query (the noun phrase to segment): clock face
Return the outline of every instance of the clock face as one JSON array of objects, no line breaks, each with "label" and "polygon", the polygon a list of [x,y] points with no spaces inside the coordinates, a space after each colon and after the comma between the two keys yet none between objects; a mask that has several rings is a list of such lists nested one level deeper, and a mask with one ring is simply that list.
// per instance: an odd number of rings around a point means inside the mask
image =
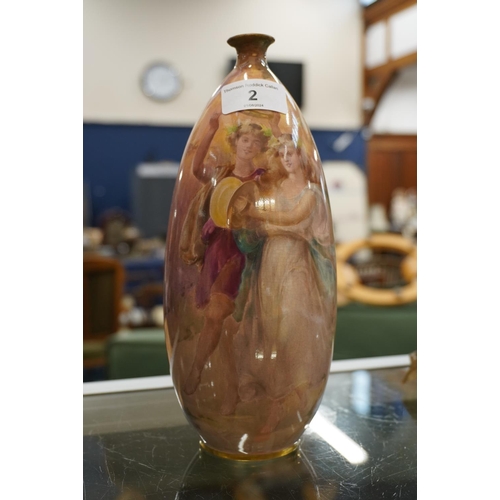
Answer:
[{"label": "clock face", "polygon": [[181,84],[178,72],[172,67],[167,64],[159,63],[151,66],[146,69],[142,77],[141,86],[143,93],[150,98],[159,101],[169,101],[178,95],[181,90]]}]

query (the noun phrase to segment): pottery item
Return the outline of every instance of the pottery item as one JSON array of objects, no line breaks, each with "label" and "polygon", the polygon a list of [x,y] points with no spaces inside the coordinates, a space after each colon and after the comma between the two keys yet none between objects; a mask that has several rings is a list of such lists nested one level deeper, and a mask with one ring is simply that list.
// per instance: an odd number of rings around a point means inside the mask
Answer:
[{"label": "pottery item", "polygon": [[233,459],[265,459],[284,455],[296,449],[299,439],[318,408],[327,382],[332,357],[336,315],[336,267],[331,212],[320,158],[311,133],[296,103],[267,65],[266,50],[275,39],[267,35],[248,34],[231,37],[227,42],[237,50],[237,60],[234,68],[213,95],[191,133],[182,159],[173,197],[166,247],[165,280],[165,326],[167,347],[173,381],[179,401],[187,418],[200,434],[202,447],[214,454]]}]

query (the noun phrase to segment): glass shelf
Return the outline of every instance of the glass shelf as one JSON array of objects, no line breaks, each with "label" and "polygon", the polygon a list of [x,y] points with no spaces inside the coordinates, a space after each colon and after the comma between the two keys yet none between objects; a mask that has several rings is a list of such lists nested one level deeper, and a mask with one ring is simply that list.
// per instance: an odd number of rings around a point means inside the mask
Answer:
[{"label": "glass shelf", "polygon": [[159,389],[84,396],[84,499],[90,499],[257,499],[347,499],[416,498],[416,470],[417,462],[416,439],[416,381],[402,383],[407,368],[371,369],[331,374],[320,409],[303,436],[298,452],[278,459],[258,462],[238,462],[215,457],[200,450],[198,434],[186,421],[173,389]]}]

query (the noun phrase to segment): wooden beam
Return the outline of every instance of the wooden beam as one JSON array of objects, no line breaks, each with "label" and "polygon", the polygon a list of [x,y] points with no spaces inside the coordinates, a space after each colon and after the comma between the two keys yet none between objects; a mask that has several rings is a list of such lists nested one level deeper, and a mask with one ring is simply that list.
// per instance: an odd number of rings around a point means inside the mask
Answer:
[{"label": "wooden beam", "polygon": [[368,126],[373,116],[383,94],[394,78],[396,71],[390,71],[383,73],[379,73],[365,80],[365,99],[369,99],[372,105],[368,108],[364,108],[363,112],[364,114],[364,125]]},{"label": "wooden beam", "polygon": [[417,54],[416,52],[394,60],[392,60],[385,64],[369,70],[365,70],[364,89],[364,98],[369,99],[372,105],[371,107],[363,109],[364,121],[364,126],[368,126],[376,110],[382,96],[395,77],[397,73],[401,68],[409,66],[417,62]]},{"label": "wooden beam", "polygon": [[391,59],[389,51],[390,39],[388,21],[391,16],[416,4],[418,0],[379,0],[365,8],[363,14],[365,26],[365,33],[367,27],[377,22],[386,21],[386,36],[387,51],[386,55],[388,62],[379,66],[369,69],[364,66],[364,100],[363,105],[364,125],[368,126],[374,114],[383,94],[393,80],[395,76],[400,69],[417,63],[417,51],[396,59]]},{"label": "wooden beam", "polygon": [[418,0],[379,0],[364,9],[363,14],[365,28],[370,25],[375,23],[381,20],[386,19],[398,12],[416,4]]},{"label": "wooden beam", "polygon": [[394,71],[417,63],[417,51],[404,56],[397,59],[390,60],[386,63],[382,65],[369,69],[365,69],[365,74],[367,78]]}]

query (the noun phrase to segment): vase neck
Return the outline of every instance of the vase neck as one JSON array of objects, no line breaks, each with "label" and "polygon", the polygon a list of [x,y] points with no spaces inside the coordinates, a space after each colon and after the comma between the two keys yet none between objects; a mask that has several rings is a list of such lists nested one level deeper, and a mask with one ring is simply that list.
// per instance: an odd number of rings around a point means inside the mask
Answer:
[{"label": "vase neck", "polygon": [[232,37],[226,42],[237,50],[237,56],[236,67],[242,68],[241,67],[257,66],[267,67],[266,50],[274,42],[274,38],[270,36],[262,34],[244,34]]}]

